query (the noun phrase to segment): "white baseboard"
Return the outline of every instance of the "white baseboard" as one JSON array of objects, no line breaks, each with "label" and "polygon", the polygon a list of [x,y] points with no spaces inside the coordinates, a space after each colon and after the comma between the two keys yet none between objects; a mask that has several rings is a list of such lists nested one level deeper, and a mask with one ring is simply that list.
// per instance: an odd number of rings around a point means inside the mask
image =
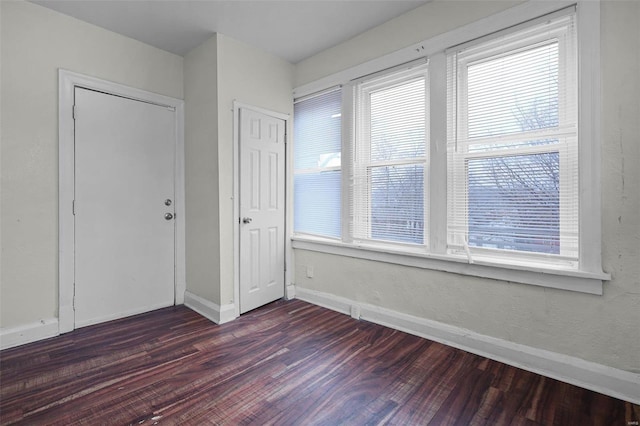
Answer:
[{"label": "white baseboard", "polygon": [[314,291],[296,286],[295,292],[296,298],[349,315],[428,339],[510,365],[597,392],[640,405],[640,374],[617,369],[570,356],[528,346],[480,334],[469,330],[356,301],[326,293]]},{"label": "white baseboard", "polygon": [[235,305],[231,304],[220,306],[208,300],[187,291],[184,292],[184,305],[197,312],[217,324],[223,324],[231,321],[236,318]]},{"label": "white baseboard", "polygon": [[11,328],[4,328],[0,329],[0,350],[6,349],[52,337],[59,336],[58,318],[52,318],[43,320],[33,323]]},{"label": "white baseboard", "polygon": [[295,286],[293,285],[287,285],[286,288],[286,292],[285,296],[287,300],[290,300],[295,298]]},{"label": "white baseboard", "polygon": [[75,312],[73,306],[65,306],[59,305],[59,312],[58,325],[60,334],[70,332],[75,329],[75,323],[74,325],[75,317]]}]

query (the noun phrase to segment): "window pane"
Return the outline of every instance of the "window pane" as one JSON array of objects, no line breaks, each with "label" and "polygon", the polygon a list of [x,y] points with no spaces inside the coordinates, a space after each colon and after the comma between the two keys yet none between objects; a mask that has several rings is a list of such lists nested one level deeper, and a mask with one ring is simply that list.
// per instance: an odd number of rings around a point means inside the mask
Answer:
[{"label": "window pane", "polygon": [[396,166],[374,167],[370,170],[371,176],[371,237],[375,239],[419,244],[423,244],[424,216],[424,205],[423,200],[424,192],[424,174],[422,165],[408,165],[406,166]]},{"label": "window pane", "polygon": [[339,238],[341,234],[341,171],[331,171],[318,173],[300,174],[294,176],[294,232],[305,233]]},{"label": "window pane", "polygon": [[467,160],[468,186],[468,234],[470,246],[534,252],[556,254],[560,254],[560,218],[559,175],[560,171],[559,154],[555,152],[541,154],[473,159]]},{"label": "window pane", "polygon": [[425,157],[425,79],[423,78],[396,86],[370,93],[371,161],[377,161],[392,160],[421,157]]},{"label": "window pane", "polygon": [[[341,172],[335,169],[341,167],[341,91],[338,90],[298,102],[294,106],[294,233],[308,233],[322,236],[341,237]],[[323,170],[329,168],[333,171]]]},{"label": "window pane", "polygon": [[494,136],[554,127],[558,127],[558,42],[488,59],[468,66],[468,137],[473,138]]},{"label": "window pane", "polygon": [[340,166],[341,138],[341,92],[338,90],[306,100],[294,104],[294,166],[295,170]]}]

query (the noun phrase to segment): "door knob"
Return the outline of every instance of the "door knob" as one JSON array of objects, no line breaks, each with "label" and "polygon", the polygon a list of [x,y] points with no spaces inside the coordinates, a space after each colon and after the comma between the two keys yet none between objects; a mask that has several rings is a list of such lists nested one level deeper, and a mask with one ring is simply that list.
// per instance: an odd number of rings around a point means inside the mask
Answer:
[{"label": "door knob", "polygon": [[170,220],[173,219],[173,214],[171,213],[165,213],[164,217],[166,220]]},{"label": "door knob", "polygon": [[170,206],[172,204],[172,200],[170,199],[166,199],[164,203],[166,206]]},{"label": "door knob", "polygon": [[248,217],[244,217],[242,221],[243,221],[244,224],[248,224],[251,223],[252,219],[253,218]]}]

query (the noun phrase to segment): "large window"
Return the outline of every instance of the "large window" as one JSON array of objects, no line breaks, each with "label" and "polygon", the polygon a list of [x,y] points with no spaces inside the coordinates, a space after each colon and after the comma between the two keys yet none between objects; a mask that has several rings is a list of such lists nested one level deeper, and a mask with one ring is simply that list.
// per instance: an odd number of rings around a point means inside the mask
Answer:
[{"label": "large window", "polygon": [[353,144],[354,148],[352,175],[353,238],[359,240],[377,240],[404,243],[423,244],[426,231],[425,210],[425,169],[427,154],[428,122],[427,118],[428,86],[426,65],[357,84],[356,89],[356,133]]},{"label": "large window", "polygon": [[295,144],[294,157],[294,232],[313,235],[340,238],[341,232],[341,90],[333,90],[320,95],[297,101],[294,105],[294,138]]},{"label": "large window", "polygon": [[323,94],[295,103],[295,170],[294,183],[295,231],[293,247],[485,277],[599,294],[608,275],[602,272],[600,255],[599,140],[599,4],[587,1],[562,9],[548,2],[530,2],[517,9],[445,34],[402,51],[404,60],[391,64],[388,56],[380,59],[381,71],[364,69],[362,65],[335,75],[341,87],[340,91]]},{"label": "large window", "polygon": [[575,30],[572,14],[464,48],[454,50],[448,54],[449,133],[448,138],[448,244],[450,251],[492,256],[522,255],[562,258],[571,261],[578,261],[578,171],[576,90],[577,86]]}]

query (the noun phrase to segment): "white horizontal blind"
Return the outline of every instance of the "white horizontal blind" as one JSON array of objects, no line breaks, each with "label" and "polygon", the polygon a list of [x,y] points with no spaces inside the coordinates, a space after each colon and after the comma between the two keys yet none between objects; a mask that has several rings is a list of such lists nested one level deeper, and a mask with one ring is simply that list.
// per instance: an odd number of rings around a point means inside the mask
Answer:
[{"label": "white horizontal blind", "polygon": [[294,233],[340,238],[341,232],[341,110],[342,98],[340,88],[294,103]]},{"label": "white horizontal blind", "polygon": [[563,261],[574,262],[578,260],[578,157],[576,42],[575,15],[572,13],[476,44],[469,48],[448,53],[448,215],[447,238],[449,251],[477,255],[537,257],[542,261]]},{"label": "white horizontal blind", "polygon": [[426,217],[425,188],[428,124],[428,84],[427,65],[421,64],[408,70],[398,71],[356,85],[356,134],[353,147],[352,190],[350,194],[350,207],[353,213],[351,233],[354,240],[372,240],[423,245],[426,238]]}]

